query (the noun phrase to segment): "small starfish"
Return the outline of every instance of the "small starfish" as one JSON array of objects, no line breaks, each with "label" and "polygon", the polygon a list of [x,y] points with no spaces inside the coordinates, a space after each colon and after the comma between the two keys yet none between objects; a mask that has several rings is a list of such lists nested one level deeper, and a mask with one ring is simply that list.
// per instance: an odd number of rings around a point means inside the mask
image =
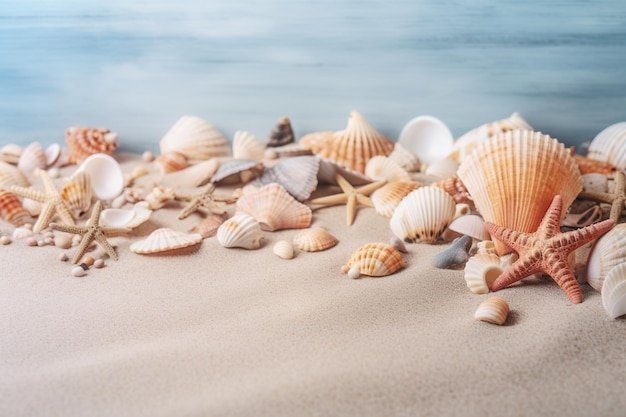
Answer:
[{"label": "small starfish", "polygon": [[503,272],[491,285],[491,290],[497,291],[537,272],[545,272],[561,287],[572,303],[582,303],[582,293],[572,270],[568,262],[568,256],[572,251],[597,238],[613,227],[615,222],[611,219],[597,223],[572,231],[564,233],[560,233],[560,222],[562,210],[562,199],[560,195],[556,195],[537,230],[533,233],[524,233],[496,225],[490,222],[485,222],[485,227],[494,236],[519,253],[519,259]]},{"label": "small starfish", "polygon": [[196,211],[200,208],[203,208],[212,213],[220,215],[226,212],[225,206],[236,202],[238,198],[234,196],[232,197],[212,195],[216,188],[215,184],[212,183],[204,188],[204,190],[197,194],[189,196],[176,194],[176,199],[187,201],[189,202],[178,215],[178,219],[181,220],[187,217],[192,213]]},{"label": "small starfish", "polygon": [[621,211],[625,208],[626,204],[625,175],[623,171],[617,173],[615,180],[614,193],[588,192],[581,192],[578,196],[578,198],[591,200],[611,204],[611,209],[609,217],[617,223],[620,217]]},{"label": "small starfish", "polygon": [[100,244],[112,259],[117,260],[118,257],[114,248],[107,242],[106,237],[112,237],[121,235],[130,232],[130,229],[122,228],[111,228],[98,225],[102,207],[101,201],[97,201],[92,210],[91,215],[85,226],[77,226],[73,224],[65,224],[51,223],[50,226],[52,229],[74,234],[78,234],[82,235],[81,243],[72,259],[73,264],[78,263],[82,257],[87,251],[90,245],[94,240]]},{"label": "small starfish", "polygon": [[310,201],[311,204],[320,204],[329,206],[339,204],[347,204],[347,225],[352,225],[356,215],[357,207],[357,202],[370,207],[375,207],[368,196],[387,182],[384,180],[375,182],[355,189],[346,179],[337,173],[336,178],[337,182],[343,192],[341,193],[329,196],[317,198]]}]

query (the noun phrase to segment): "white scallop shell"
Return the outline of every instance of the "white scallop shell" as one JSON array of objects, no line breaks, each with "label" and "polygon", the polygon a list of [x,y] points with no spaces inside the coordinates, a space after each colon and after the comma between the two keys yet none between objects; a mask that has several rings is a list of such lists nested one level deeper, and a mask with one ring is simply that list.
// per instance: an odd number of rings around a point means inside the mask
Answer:
[{"label": "white scallop shell", "polygon": [[499,325],[504,324],[509,312],[509,307],[507,302],[502,298],[493,296],[487,299],[480,304],[474,314],[475,319]]},{"label": "white scallop shell", "polygon": [[41,169],[45,169],[47,166],[47,158],[45,152],[40,143],[36,142],[33,142],[23,149],[17,165],[19,169],[25,172],[31,172],[38,168]]},{"label": "white scallop shell", "polygon": [[365,175],[370,178],[376,180],[385,180],[389,182],[399,181],[406,182],[411,181],[411,178],[408,172],[394,161],[383,155],[379,155],[371,158],[367,163],[365,167]]},{"label": "white scallop shell", "polygon": [[61,156],[62,153],[62,149],[59,143],[53,143],[46,148],[44,154],[45,152],[46,157],[47,167],[51,167],[51,166],[55,165]]},{"label": "white scallop shell", "polygon": [[444,158],[451,152],[454,141],[454,138],[448,127],[440,120],[432,116],[419,116],[409,121],[403,128],[397,141],[408,150],[417,155],[422,162],[426,164],[430,164],[440,159]]},{"label": "white scallop shell", "polygon": [[233,155],[234,159],[248,159],[260,161],[264,156],[266,146],[253,135],[246,131],[236,131],[234,135],[232,147]]},{"label": "white scallop shell", "polygon": [[601,293],[603,306],[610,317],[614,319],[626,314],[626,263],[622,263],[611,269],[605,278]]},{"label": "white scallop shell", "polygon": [[484,294],[490,292],[490,286],[503,271],[500,262],[500,258],[494,254],[481,253],[473,256],[466,263],[464,271],[464,278],[468,287],[473,293],[480,294]]},{"label": "white scallop shell", "polygon": [[626,122],[620,122],[609,126],[596,135],[589,145],[587,157],[611,164],[621,170],[626,170]]},{"label": "white scallop shell", "polygon": [[93,193],[89,175],[84,171],[76,173],[66,181],[61,193],[61,195],[74,219],[78,219],[86,213],[88,212],[91,207],[91,202]]},{"label": "white scallop shell", "polygon": [[468,235],[477,240],[490,240],[490,235],[484,226],[484,220],[481,216],[472,214],[467,214],[465,215],[457,216],[449,225],[448,229],[463,235]]},{"label": "white scallop shell", "polygon": [[587,281],[595,290],[602,291],[603,283],[609,271],[619,264],[626,262],[626,223],[620,223],[615,226],[608,232],[599,238],[594,245],[587,261],[587,274],[586,272]]},{"label": "white scallop shell", "polygon": [[227,248],[231,248],[238,247],[248,249],[258,249],[261,245],[262,233],[259,223],[253,217],[243,213],[240,213],[227,220],[218,228],[217,235],[217,239],[221,245]]},{"label": "white scallop shell", "polygon": [[392,160],[408,172],[419,172],[421,167],[421,162],[418,156],[404,147],[401,143],[396,142],[393,151],[387,157]]},{"label": "white scallop shell", "polygon": [[292,259],[294,256],[294,250],[292,244],[285,240],[279,240],[273,247],[273,253],[279,257],[283,259]]},{"label": "white scallop shell", "polygon": [[410,181],[408,182],[391,182],[386,184],[372,193],[370,197],[375,209],[377,213],[387,218],[391,218],[396,208],[403,198],[411,192],[420,187],[420,183]]},{"label": "white scallop shell", "polygon": [[22,171],[15,166],[0,160],[0,188],[10,189],[12,185],[15,185],[26,188],[30,186],[30,183],[27,178]]},{"label": "white scallop shell", "polygon": [[89,156],[82,162],[75,172],[77,173],[83,171],[89,175],[93,192],[100,200],[110,200],[120,195],[124,188],[125,182],[123,172],[118,162],[112,157],[106,154],[98,153]]},{"label": "white scallop shell", "polygon": [[206,160],[213,157],[220,156],[229,156],[231,152],[228,140],[211,124],[201,118],[192,116],[183,116],[173,125],[160,141],[160,149],[162,154],[169,151],[174,151],[182,153],[190,160]]},{"label": "white scallop shell", "polygon": [[187,247],[195,245],[202,241],[202,236],[195,233],[186,233],[167,228],[161,228],[154,231],[145,239],[134,243],[130,245],[130,250],[139,254],[147,254],[158,253]]}]

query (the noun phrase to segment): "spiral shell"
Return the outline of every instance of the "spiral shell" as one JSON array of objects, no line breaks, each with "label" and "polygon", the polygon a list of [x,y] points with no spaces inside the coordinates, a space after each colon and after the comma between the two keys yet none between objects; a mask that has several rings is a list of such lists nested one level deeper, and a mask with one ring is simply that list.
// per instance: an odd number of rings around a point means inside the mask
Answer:
[{"label": "spiral shell", "polygon": [[401,253],[388,244],[382,243],[371,243],[362,246],[355,250],[341,270],[342,273],[349,273],[351,278],[357,278],[361,275],[376,277],[386,276],[392,274],[405,266]]},{"label": "spiral shell", "polygon": [[216,236],[220,244],[227,248],[233,248],[238,247],[246,249],[258,249],[261,245],[262,233],[259,223],[253,217],[243,213],[239,213],[227,220],[218,228]]},{"label": "spiral shell", "polygon": [[88,157],[94,154],[101,153],[110,155],[118,148],[118,134],[105,128],[92,128],[76,126],[68,128],[65,133],[65,140],[68,146],[68,162],[78,164],[82,162]]},{"label": "spiral shell", "polygon": [[318,227],[307,229],[300,232],[294,236],[293,241],[294,246],[303,251],[312,252],[322,251],[333,247],[338,243],[338,239],[325,229]]},{"label": "spiral shell", "polygon": [[269,135],[267,143],[267,147],[281,147],[293,143],[295,139],[294,133],[291,125],[289,117],[282,117],[278,122],[272,130]]}]

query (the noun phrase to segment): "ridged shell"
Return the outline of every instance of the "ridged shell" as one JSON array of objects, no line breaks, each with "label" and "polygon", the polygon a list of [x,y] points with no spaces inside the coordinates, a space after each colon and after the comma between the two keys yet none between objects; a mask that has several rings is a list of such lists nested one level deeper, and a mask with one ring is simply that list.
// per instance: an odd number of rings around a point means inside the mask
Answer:
[{"label": "ridged shell", "polygon": [[436,242],[454,218],[456,209],[456,202],[444,191],[434,186],[425,186],[409,193],[400,203],[392,215],[390,222],[391,229],[394,234],[406,242],[414,242],[432,243]]},{"label": "ridged shell", "polygon": [[301,231],[293,237],[293,243],[295,247],[303,251],[310,252],[316,252],[325,250],[333,247],[338,243],[338,239],[326,230],[320,227],[315,227]]},{"label": "ridged shell", "polygon": [[205,239],[216,235],[218,229],[225,220],[224,215],[210,214],[201,221],[193,228],[192,232],[200,234]]},{"label": "ridged shell", "polygon": [[65,202],[72,215],[75,219],[79,219],[84,214],[88,212],[91,207],[92,196],[93,194],[89,176],[86,172],[82,171],[76,173],[70,178],[66,182],[61,192],[61,196]]},{"label": "ridged shell", "polygon": [[62,147],[57,143],[53,143],[46,148],[44,152],[46,156],[46,167],[50,167],[57,163],[61,157],[62,153]]},{"label": "ridged shell", "polygon": [[280,184],[275,183],[271,183],[257,190],[245,193],[237,200],[236,207],[236,212],[240,212],[245,213],[255,218],[259,223],[262,230],[273,231],[284,229],[300,229],[309,227],[312,219],[312,212],[310,208],[294,199]]},{"label": "ridged shell", "polygon": [[316,132],[310,133],[305,135],[300,138],[299,143],[303,148],[309,150],[314,154],[318,154],[330,146],[329,142],[333,140],[334,132],[330,131],[324,131],[322,132]]},{"label": "ridged shell", "polygon": [[160,149],[162,154],[169,151],[174,151],[182,153],[190,160],[206,160],[213,157],[224,156],[229,156],[231,152],[228,139],[221,134],[213,125],[198,117],[192,116],[183,116],[168,130],[160,142]]},{"label": "ridged shell", "polygon": [[500,258],[494,254],[481,253],[473,256],[466,263],[464,271],[464,277],[467,286],[473,293],[480,294],[487,294],[490,290],[490,286],[503,271],[503,270],[500,264]]},{"label": "ridged shell", "polygon": [[164,252],[176,249],[179,249],[195,245],[202,241],[202,236],[194,233],[191,234],[178,231],[168,228],[161,228],[154,231],[145,239],[134,243],[130,245],[130,250],[139,254],[150,254]]},{"label": "ridged shell", "polygon": [[277,183],[283,186],[287,192],[299,201],[303,201],[308,199],[313,191],[317,188],[318,180],[317,176],[320,163],[319,159],[314,156],[300,156],[286,159],[271,167],[265,169],[261,175],[253,183],[254,185],[261,186],[273,183]]},{"label": "ridged shell", "polygon": [[0,161],[15,165],[18,163],[20,157],[23,150],[21,146],[14,144],[8,144],[0,148]]},{"label": "ridged shell", "polygon": [[17,165],[19,169],[25,172],[31,172],[38,168],[41,169],[45,169],[47,166],[47,158],[45,152],[40,143],[34,142],[24,148],[22,152]]},{"label": "ridged shell", "polygon": [[269,147],[280,147],[294,142],[295,138],[293,130],[290,121],[289,117],[282,117],[278,122],[271,132],[270,132],[266,146]]},{"label": "ridged shell", "polygon": [[599,238],[594,245],[587,261],[587,282],[597,291],[602,291],[603,282],[609,271],[618,265],[626,262],[626,223],[620,223],[615,226],[608,232]]},{"label": "ridged shell", "polygon": [[215,158],[212,158],[208,160],[199,162],[187,168],[180,171],[174,172],[164,175],[160,184],[168,187],[195,188],[206,185],[217,172],[221,164],[219,160]]},{"label": "ridged shell", "polygon": [[445,157],[452,149],[454,138],[448,127],[442,121],[435,117],[426,115],[422,115],[410,120],[403,128],[397,141],[406,148],[417,155],[424,164],[430,164]]},{"label": "ridged shell", "polygon": [[279,240],[273,247],[273,253],[279,257],[283,259],[292,259],[294,256],[294,250],[292,244],[285,240]]},{"label": "ridged shell", "polygon": [[340,175],[348,181],[352,186],[358,186],[368,184],[372,182],[372,179],[367,176],[363,173],[358,172],[348,168],[335,161],[328,159],[317,157],[319,161],[319,167],[317,175],[317,180],[321,183],[334,185],[338,185],[336,178]]},{"label": "ridged shell", "polygon": [[12,185],[16,185],[22,187],[29,187],[30,184],[27,178],[22,171],[15,166],[6,162],[0,161],[0,188],[9,189]]},{"label": "ridged shell", "polygon": [[261,245],[262,233],[259,223],[253,217],[243,213],[239,213],[227,220],[219,227],[216,235],[218,240],[221,245],[227,248],[233,248],[238,247],[246,249],[258,249]]},{"label": "ridged shell", "polygon": [[502,298],[493,296],[487,299],[480,304],[474,314],[474,318],[478,320],[494,324],[501,325],[505,323],[509,312],[509,307],[507,302]]},{"label": "ridged shell", "polygon": [[183,154],[179,152],[173,151],[169,151],[164,153],[155,159],[155,163],[159,166],[163,173],[167,174],[175,172],[180,171],[188,167],[188,161],[187,157]]},{"label": "ridged shell", "polygon": [[603,305],[608,315],[613,319],[615,319],[625,314],[626,314],[626,263],[622,263],[611,269],[607,275],[601,292]]},{"label": "ridged shell", "polygon": [[68,146],[68,162],[78,164],[82,162],[88,157],[94,154],[101,153],[110,155],[118,148],[118,134],[105,128],[92,128],[76,126],[66,129],[65,136],[65,140]]},{"label": "ridged shell", "polygon": [[[458,171],[458,176],[469,191],[476,207],[485,220],[521,232],[530,233],[535,232],[552,201],[555,195],[561,195],[563,203],[563,216],[582,188],[582,181],[580,173],[573,158],[563,144],[547,135],[536,131],[510,131],[481,143],[471,155],[463,160]],[[497,251],[501,255],[511,252],[503,243],[496,241]]]},{"label": "ridged shell", "polygon": [[370,197],[377,213],[387,218],[391,218],[396,208],[403,198],[411,192],[419,188],[422,184],[415,182],[408,181],[410,182],[391,182],[386,184],[382,187],[372,193]]},{"label": "ridged shell", "polygon": [[[361,246],[353,252],[346,264],[342,268],[341,273],[348,273],[351,269],[358,270],[359,274],[374,277],[380,277],[392,274],[405,266],[401,253],[388,244],[382,243],[372,243]],[[353,276],[354,279],[359,276]]]},{"label": "ridged shell", "polygon": [[244,184],[258,177],[264,170],[264,165],[260,162],[255,160],[241,159],[236,159],[222,163],[211,179],[211,182],[217,184]]},{"label": "ridged shell", "polygon": [[596,135],[589,145],[587,157],[600,161],[608,163],[620,170],[626,170],[626,122],[620,122],[609,126]]},{"label": "ridged shell", "polygon": [[448,228],[453,231],[463,235],[468,235],[477,240],[490,240],[490,235],[484,226],[484,220],[481,216],[472,214],[467,214],[456,217],[450,224]]},{"label": "ridged shell", "polygon": [[5,221],[17,227],[21,226],[27,223],[32,223],[32,219],[28,212],[23,207],[18,197],[8,190],[0,189],[0,218]]},{"label": "ridged shell", "polygon": [[246,159],[259,161],[263,159],[265,151],[265,144],[261,143],[255,136],[248,132],[244,131],[236,131],[234,135],[232,147],[233,153],[233,157],[236,159]]},{"label": "ridged shell", "polygon": [[419,172],[422,164],[418,156],[404,147],[401,143],[396,142],[393,151],[387,157],[392,160],[408,172]]},{"label": "ridged shell", "polygon": [[466,156],[470,155],[479,144],[503,133],[514,130],[531,130],[533,129],[523,117],[516,112],[507,118],[484,124],[476,128],[471,130],[460,137],[454,143],[452,151],[448,158],[462,162]]},{"label": "ridged shell", "polygon": [[385,180],[389,182],[400,181],[407,182],[412,180],[409,174],[405,169],[401,167],[395,162],[387,157],[382,155],[378,155],[371,158],[367,163],[365,169],[365,175],[374,180]]},{"label": "ridged shell", "polygon": [[469,192],[461,180],[457,176],[453,176],[438,181],[432,184],[433,185],[442,189],[452,196],[452,197],[456,203],[466,203],[473,207],[474,204],[469,193]]},{"label": "ridged shell", "polygon": [[605,162],[574,154],[573,157],[580,171],[581,175],[596,173],[606,175],[613,175],[617,171],[616,167],[609,163]]}]

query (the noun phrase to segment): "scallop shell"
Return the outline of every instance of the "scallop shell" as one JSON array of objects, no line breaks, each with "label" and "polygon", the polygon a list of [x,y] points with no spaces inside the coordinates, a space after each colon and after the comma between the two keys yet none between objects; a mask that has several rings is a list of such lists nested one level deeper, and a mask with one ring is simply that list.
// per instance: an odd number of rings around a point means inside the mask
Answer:
[{"label": "scallop shell", "polygon": [[456,176],[452,176],[438,181],[432,184],[433,185],[442,189],[452,196],[452,197],[456,203],[466,203],[473,207],[474,204],[468,190],[460,179]]},{"label": "scallop shell", "polygon": [[494,296],[487,299],[480,304],[474,314],[474,318],[478,320],[494,324],[501,325],[505,323],[509,312],[509,307],[507,302],[502,298]]},{"label": "scallop shell", "polygon": [[93,192],[99,200],[109,200],[114,198],[121,194],[124,188],[125,182],[123,172],[119,164],[113,157],[101,153],[97,153],[86,158],[80,165],[74,173],[85,171],[89,176]]},{"label": "scallop shell", "polygon": [[607,275],[601,292],[603,305],[608,315],[613,319],[615,319],[625,314],[626,314],[626,263],[622,263],[611,269]]},{"label": "scallop shell", "polygon": [[395,162],[387,157],[382,155],[372,157],[367,163],[364,174],[368,177],[374,180],[385,180],[389,182],[400,181],[406,182],[411,181],[410,174]]},{"label": "scallop shell", "polygon": [[224,215],[210,214],[201,221],[193,228],[192,232],[200,234],[205,239],[216,235],[218,229],[221,225],[226,220]]},{"label": "scallop shell", "polygon": [[231,248],[238,247],[248,249],[258,249],[261,245],[262,233],[259,223],[253,217],[243,213],[239,213],[227,220],[218,228],[216,236],[220,244],[227,248]]},{"label": "scallop shell", "polygon": [[401,143],[396,143],[392,152],[388,156],[389,159],[392,160],[408,172],[419,172],[422,164],[418,156],[404,147]]},{"label": "scallop shell", "polygon": [[386,184],[372,193],[370,197],[377,213],[387,218],[391,218],[396,208],[403,198],[411,192],[419,188],[421,184],[417,182],[407,181],[409,182],[391,182]]},{"label": "scallop shell", "polygon": [[284,240],[279,240],[273,247],[273,253],[279,257],[283,259],[292,259],[294,256],[294,251],[293,247],[289,242]]},{"label": "scallop shell", "polygon": [[46,156],[46,167],[50,167],[56,164],[59,160],[61,158],[62,152],[61,146],[57,143],[53,143],[46,148],[44,152]]},{"label": "scallop shell", "polygon": [[278,122],[272,130],[269,135],[266,147],[281,147],[294,142],[295,138],[293,130],[290,121],[289,117],[282,117]]},{"label": "scallop shell", "polygon": [[32,219],[28,212],[23,207],[18,197],[8,190],[0,189],[0,219],[10,223],[17,227],[21,226],[27,223],[32,223]]},{"label": "scallop shell", "polygon": [[215,158],[213,158],[199,162],[185,169],[164,175],[161,181],[161,185],[169,187],[196,188],[207,184],[216,173],[218,170],[221,164],[219,160]]},{"label": "scallop shell", "polygon": [[191,234],[178,231],[168,228],[161,228],[154,231],[145,239],[134,243],[130,245],[130,251],[140,254],[150,254],[164,252],[176,249],[179,249],[195,245],[202,241],[202,236],[194,233]]},{"label": "scallop shell", "polygon": [[477,240],[491,240],[490,235],[484,226],[484,220],[481,216],[472,214],[467,214],[456,217],[450,224],[448,228],[450,230],[463,235],[468,235]]},{"label": "scallop shell", "polygon": [[95,128],[81,127],[77,126],[68,128],[65,133],[65,140],[68,146],[68,162],[78,164],[82,163],[85,159],[92,155],[100,153],[110,155],[118,148],[118,134],[105,128]]},{"label": "scallop shell", "polygon": [[339,174],[351,184],[354,186],[364,185],[373,182],[372,179],[364,174],[345,167],[338,162],[318,157],[319,163],[319,168],[317,174],[317,179],[320,183],[324,183],[334,185],[338,185],[336,178]]},{"label": "scallop shell", "polygon": [[19,169],[25,172],[31,172],[37,169],[45,169],[47,166],[47,158],[45,152],[40,143],[36,142],[33,142],[23,149],[17,165]]},{"label": "scallop shell", "polygon": [[211,179],[211,182],[217,184],[244,184],[258,177],[264,170],[264,165],[259,161],[244,159],[235,159],[230,161],[222,163]]},{"label": "scallop shell", "polygon": [[[463,160],[458,171],[458,176],[469,191],[477,209],[486,221],[521,232],[530,233],[535,232],[551,203],[555,195],[561,195],[564,209],[563,216],[582,188],[582,179],[575,162],[563,144],[547,135],[536,131],[510,131],[480,143],[472,155]],[[496,241],[497,251],[501,255],[511,252],[502,242]]]},{"label": "scallop shell", "polygon": [[225,156],[229,156],[231,152],[228,139],[221,134],[213,125],[198,117],[192,116],[183,116],[172,126],[160,141],[160,149],[162,154],[171,151],[175,151],[183,154],[190,160],[206,160],[214,157]]},{"label": "scallop shell", "polygon": [[303,201],[309,198],[312,192],[317,188],[318,180],[317,176],[320,165],[320,160],[314,156],[301,156],[286,159],[271,167],[265,169],[261,175],[251,184],[261,186],[273,183],[277,183],[283,186],[287,192],[299,201]]},{"label": "scallop shell", "polygon": [[164,153],[155,159],[155,163],[159,166],[163,173],[166,174],[179,171],[184,169],[188,167],[188,161],[187,157],[183,154],[179,152],[173,151],[169,151]]},{"label": "scallop shell", "polygon": [[304,230],[295,235],[293,239],[293,243],[295,247],[303,251],[310,252],[316,252],[325,250],[333,247],[338,243],[338,239],[326,230],[320,227],[316,227]]},{"label": "scallop shell", "polygon": [[72,215],[75,219],[79,219],[84,214],[88,212],[91,207],[92,196],[93,194],[89,176],[86,172],[82,171],[75,174],[67,180],[61,192],[61,196],[65,202]]},{"label": "scallop shell", "polygon": [[15,166],[5,162],[0,161],[0,188],[9,189],[12,185],[16,185],[22,187],[29,187],[30,184],[27,178],[22,171]]},{"label": "scallop shell", "polygon": [[246,159],[259,161],[263,159],[265,151],[265,145],[258,140],[255,136],[248,132],[244,131],[236,131],[234,135],[232,147],[233,153],[233,157],[237,159]]},{"label": "scallop shell", "polygon": [[423,115],[410,120],[403,128],[397,141],[406,148],[417,155],[423,163],[430,164],[445,157],[452,149],[454,138],[448,127],[440,120],[432,116]]},{"label": "scallop shell", "polygon": [[417,242],[432,243],[436,242],[454,218],[456,209],[456,202],[444,191],[434,186],[426,186],[417,189],[408,194],[399,204],[391,217],[390,224],[393,233],[406,242]]},{"label": "scallop shell", "polygon": [[252,192],[245,193],[237,200],[236,207],[236,212],[240,212],[245,213],[255,218],[259,223],[262,230],[270,231],[274,231],[282,229],[299,229],[309,227],[312,219],[312,212],[310,208],[294,199],[280,184],[272,183]]},{"label": "scallop shell", "polygon": [[502,267],[500,263],[500,259],[496,254],[481,253],[473,256],[466,263],[464,271],[464,277],[467,286],[474,294],[487,294],[490,290],[490,286],[503,271]]},{"label": "scallop shell", "polygon": [[587,282],[597,291],[602,291],[603,283],[607,275],[612,269],[618,265],[626,262],[626,223],[620,223],[615,226],[608,232],[596,240],[587,260],[587,274],[586,272]]},{"label": "scallop shell", "polygon": [[18,163],[20,157],[23,150],[21,146],[14,144],[8,144],[0,148],[0,161],[15,165]]},{"label": "scallop shell", "polygon": [[425,173],[436,178],[440,180],[452,177],[454,177],[460,165],[459,162],[449,159],[441,159],[434,162],[427,167]]},{"label": "scallop shell", "polygon": [[329,144],[332,140],[335,132],[329,131],[325,131],[323,132],[315,132],[307,134],[300,138],[299,143],[303,148],[308,150],[312,152],[313,154],[317,154],[323,151],[331,145]]},{"label": "scallop shell", "polygon": [[[404,267],[405,263],[400,252],[399,252],[391,246],[385,243],[371,243],[362,246],[355,250],[341,270],[342,274],[351,271],[352,278],[357,278],[361,275],[376,277],[380,277],[389,275]],[[354,271],[358,272],[357,276]]]},{"label": "scallop shell", "polygon": [[610,164],[620,170],[626,170],[626,122],[620,122],[609,126],[596,135],[589,145],[587,157]]}]

